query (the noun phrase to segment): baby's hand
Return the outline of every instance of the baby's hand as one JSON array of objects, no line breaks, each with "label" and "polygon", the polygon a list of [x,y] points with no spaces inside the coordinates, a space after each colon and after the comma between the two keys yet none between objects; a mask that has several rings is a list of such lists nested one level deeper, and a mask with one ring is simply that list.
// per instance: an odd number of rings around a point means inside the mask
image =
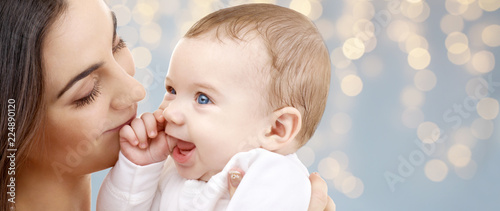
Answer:
[{"label": "baby's hand", "polygon": [[164,125],[165,121],[161,115],[156,115],[159,112],[155,112],[155,114],[149,113],[145,113],[139,118],[134,119],[129,126],[129,125],[124,126],[119,132],[120,138],[120,144],[122,153],[132,162],[138,165],[146,165],[162,161],[166,159],[168,155],[168,147],[166,139],[166,135],[164,132]]}]

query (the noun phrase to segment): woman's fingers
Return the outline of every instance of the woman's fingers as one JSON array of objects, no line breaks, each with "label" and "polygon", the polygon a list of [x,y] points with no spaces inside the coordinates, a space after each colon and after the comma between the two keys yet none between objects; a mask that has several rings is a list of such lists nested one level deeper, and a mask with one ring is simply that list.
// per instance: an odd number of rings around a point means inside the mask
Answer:
[{"label": "woman's fingers", "polygon": [[232,168],[228,173],[228,185],[231,199],[234,194],[244,175],[244,171],[239,168]]},{"label": "woman's fingers", "polygon": [[311,182],[311,190],[312,188],[311,198],[308,211],[321,211],[326,210],[331,211],[335,211],[335,205],[333,201],[328,195],[328,188],[326,182],[320,177],[318,173],[312,173],[309,177],[309,178]]}]

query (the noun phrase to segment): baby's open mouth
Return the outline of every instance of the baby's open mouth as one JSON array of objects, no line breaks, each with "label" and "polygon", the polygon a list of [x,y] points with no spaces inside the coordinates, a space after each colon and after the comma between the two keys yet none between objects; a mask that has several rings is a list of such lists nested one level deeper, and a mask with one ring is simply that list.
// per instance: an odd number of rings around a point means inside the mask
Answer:
[{"label": "baby's open mouth", "polygon": [[171,137],[171,138],[175,140],[174,142],[174,146],[171,151],[171,154],[174,160],[178,163],[186,163],[191,158],[194,151],[196,147],[193,143],[185,141]]}]

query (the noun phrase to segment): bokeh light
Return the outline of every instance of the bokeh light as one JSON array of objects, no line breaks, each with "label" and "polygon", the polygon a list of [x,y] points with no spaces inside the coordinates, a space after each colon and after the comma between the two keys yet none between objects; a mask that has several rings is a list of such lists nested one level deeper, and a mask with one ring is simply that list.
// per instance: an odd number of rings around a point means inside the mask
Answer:
[{"label": "bokeh light", "polygon": [[420,123],[424,121],[424,114],[419,108],[415,107],[409,107],[403,111],[401,118],[404,125],[409,128],[417,128],[417,127]]},{"label": "bokeh light", "polygon": [[338,134],[346,134],[350,130],[352,125],[352,121],[349,115],[345,113],[338,113],[334,115],[331,120],[331,126],[333,131]]},{"label": "bokeh light", "polygon": [[496,47],[500,46],[500,25],[493,24],[493,25],[486,26],[482,32],[482,41],[487,45],[491,47]]},{"label": "bokeh light", "polygon": [[138,68],[146,68],[150,63],[152,59],[152,57],[151,53],[148,48],[142,47],[138,47],[133,49],[132,48],[131,52],[135,62],[135,66]]},{"label": "bokeh light", "polygon": [[411,67],[418,70],[425,69],[430,64],[431,58],[430,54],[429,53],[426,49],[422,48],[416,48],[409,52],[408,58],[408,62]]},{"label": "bokeh light", "polygon": [[353,60],[359,59],[365,52],[365,46],[362,40],[358,38],[351,38],[349,39],[348,39],[344,42],[342,50],[346,58]]},{"label": "bokeh light", "polygon": [[440,24],[441,29],[445,34],[449,34],[453,32],[459,32],[463,30],[464,26],[464,22],[462,17],[461,16],[453,15],[447,14],[449,15],[446,15],[441,19]]},{"label": "bokeh light", "polygon": [[499,111],[499,103],[496,99],[490,98],[484,98],[480,100],[477,105],[477,111],[479,115],[480,116],[484,119],[489,120],[495,119],[498,115]]},{"label": "bokeh light", "polygon": [[435,86],[437,82],[437,78],[435,74],[432,71],[428,70],[421,70],[417,72],[414,77],[414,83],[415,87],[421,91],[428,91],[432,90]]},{"label": "bokeh light", "polygon": [[489,51],[483,50],[485,51],[481,51],[474,54],[471,61],[473,66],[475,70],[481,73],[485,73],[489,72],[493,70],[495,66],[495,59],[494,54]]},{"label": "bokeh light", "polygon": [[441,160],[437,159],[433,159],[431,160],[430,160],[425,164],[424,169],[425,174],[428,179],[434,182],[439,182],[443,181],[446,177],[448,173],[448,168],[446,164]]},{"label": "bokeh light", "polygon": [[500,9],[500,1],[496,0],[478,0],[479,4],[480,7],[484,10],[490,12],[496,11],[499,7]]},{"label": "bokeh light", "polygon": [[359,95],[363,88],[363,83],[361,79],[358,76],[354,75],[348,75],[344,77],[341,82],[341,88],[344,94],[345,94],[348,96],[355,96]]},{"label": "bokeh light", "polygon": [[439,139],[441,135],[441,131],[437,125],[433,122],[423,122],[418,126],[417,131],[418,138],[423,142],[426,143],[431,143],[435,142]]},{"label": "bokeh light", "polygon": [[482,118],[477,118],[472,122],[471,129],[472,134],[476,137],[476,138],[485,140],[490,138],[493,132],[494,128],[494,124],[491,120],[487,120]]},{"label": "bokeh light", "polygon": [[471,160],[471,153],[472,155],[470,148],[464,145],[460,144],[456,144],[452,146],[451,146],[449,150],[447,155],[448,159],[455,167],[459,167],[461,168],[467,166]]},{"label": "bokeh light", "polygon": [[404,106],[409,107],[419,107],[423,104],[425,100],[425,96],[424,93],[423,93],[414,87],[413,86],[409,86],[405,88],[404,88],[401,95],[401,101]]}]

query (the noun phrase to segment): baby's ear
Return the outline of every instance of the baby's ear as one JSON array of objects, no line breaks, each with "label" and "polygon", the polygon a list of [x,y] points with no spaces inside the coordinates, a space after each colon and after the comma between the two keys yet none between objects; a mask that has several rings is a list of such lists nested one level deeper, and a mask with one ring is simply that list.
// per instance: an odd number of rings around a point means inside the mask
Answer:
[{"label": "baby's ear", "polygon": [[296,108],[292,107],[285,107],[272,113],[270,129],[266,134],[267,141],[263,144],[262,148],[275,152],[280,153],[285,151],[294,150],[296,143],[293,141],[301,129],[301,125],[302,121],[300,112]]}]

